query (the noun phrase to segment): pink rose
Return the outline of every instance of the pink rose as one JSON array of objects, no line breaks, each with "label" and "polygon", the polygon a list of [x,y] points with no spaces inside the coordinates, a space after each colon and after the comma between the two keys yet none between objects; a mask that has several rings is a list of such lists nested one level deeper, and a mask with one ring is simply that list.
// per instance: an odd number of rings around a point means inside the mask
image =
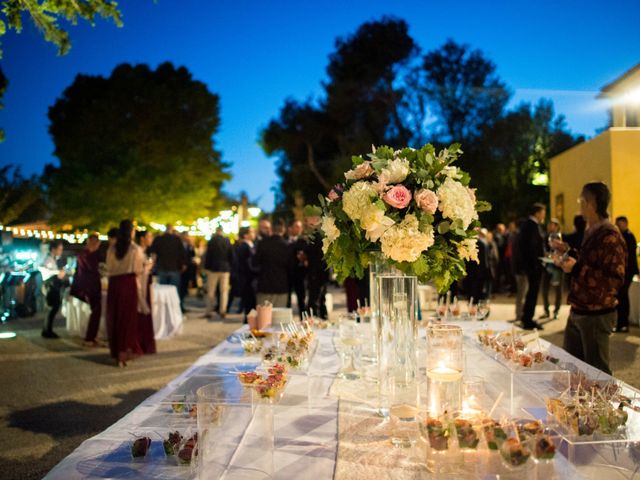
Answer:
[{"label": "pink rose", "polygon": [[344,173],[346,180],[358,180],[369,177],[374,174],[374,170],[371,165],[371,162],[365,161],[354,168]]},{"label": "pink rose", "polygon": [[391,188],[384,194],[383,199],[387,204],[395,208],[400,209],[406,208],[410,202],[412,198],[411,192],[407,188],[402,185],[396,185]]},{"label": "pink rose", "polygon": [[427,189],[422,189],[415,193],[415,199],[416,203],[421,210],[432,215],[436,212],[439,202],[438,198],[435,192]]},{"label": "pink rose", "polygon": [[330,202],[332,202],[338,200],[340,197],[338,193],[334,190],[332,189],[328,194],[328,198]]}]

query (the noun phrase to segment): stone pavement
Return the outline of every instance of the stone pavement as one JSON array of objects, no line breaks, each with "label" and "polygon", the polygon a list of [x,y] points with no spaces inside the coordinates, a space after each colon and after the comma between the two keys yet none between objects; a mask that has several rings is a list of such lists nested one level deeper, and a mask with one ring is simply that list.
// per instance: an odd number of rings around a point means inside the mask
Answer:
[{"label": "stone pavement", "polygon": [[[0,331],[17,331],[16,339],[0,341],[0,479],[41,479],[50,469],[83,441],[107,428],[184,370],[241,324],[241,315],[229,315],[225,321],[201,319],[202,302],[191,298],[186,305],[193,310],[187,316],[183,334],[172,339],[158,341],[158,354],[140,358],[122,370],[115,367],[106,349],[90,349],[82,347],[79,339],[67,337],[64,333],[64,318],[57,319],[56,329],[63,337],[59,340],[45,340],[40,337],[41,318],[20,319],[0,327]],[[635,326],[630,334],[617,334],[612,337],[612,366],[616,375],[635,386],[640,386],[639,330]],[[514,317],[513,299],[499,296],[493,302],[489,320],[508,320]],[[568,307],[563,307],[559,320],[548,322],[542,336],[560,345]],[[341,290],[332,289],[336,313],[344,311],[345,299]]]}]

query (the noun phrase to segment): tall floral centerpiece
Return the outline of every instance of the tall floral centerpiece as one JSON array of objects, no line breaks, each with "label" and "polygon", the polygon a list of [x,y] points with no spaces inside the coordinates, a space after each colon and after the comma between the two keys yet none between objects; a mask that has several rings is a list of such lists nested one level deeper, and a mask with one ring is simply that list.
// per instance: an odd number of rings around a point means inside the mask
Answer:
[{"label": "tall floral centerpiece", "polygon": [[478,261],[477,239],[478,213],[490,209],[490,204],[476,200],[475,189],[471,188],[469,175],[454,165],[462,151],[459,144],[454,144],[437,152],[430,143],[419,149],[405,148],[397,150],[387,146],[374,147],[369,155],[352,157],[352,168],[344,174],[346,181],[333,187],[327,195],[320,197],[320,207],[311,207],[309,213],[322,216],[323,249],[327,263],[335,272],[340,282],[351,276],[361,278],[377,251],[381,254],[383,261],[422,282],[432,281],[440,292],[446,291],[451,283],[465,275],[465,261]]}]

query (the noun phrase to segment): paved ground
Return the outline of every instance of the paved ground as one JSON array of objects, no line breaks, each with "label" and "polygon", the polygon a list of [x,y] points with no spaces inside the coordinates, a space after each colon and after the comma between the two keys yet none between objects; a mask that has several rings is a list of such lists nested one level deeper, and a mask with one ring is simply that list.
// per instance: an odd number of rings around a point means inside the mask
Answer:
[{"label": "paved ground", "polygon": [[[79,340],[66,337],[56,341],[45,341],[40,336],[40,320],[36,318],[20,320],[0,327],[0,331],[12,330],[18,332],[18,338],[0,341],[0,479],[39,479],[84,440],[102,431],[130,411],[144,399],[162,387],[240,325],[240,315],[232,315],[225,322],[201,320],[201,307],[195,299],[188,304],[194,311],[188,314],[183,335],[176,338],[157,342],[159,354],[141,358],[122,370],[113,366],[106,349],[87,349],[82,347]],[[633,328],[631,333],[612,336],[612,366],[617,376],[635,386],[640,388],[640,356],[638,352],[640,330]],[[493,300],[490,320],[508,320],[514,316],[512,298],[502,297]],[[560,345],[568,311],[564,306],[559,319],[545,324],[544,337]],[[337,290],[334,295],[337,312],[345,305],[343,295]],[[63,319],[58,319],[57,332],[63,333]]]}]

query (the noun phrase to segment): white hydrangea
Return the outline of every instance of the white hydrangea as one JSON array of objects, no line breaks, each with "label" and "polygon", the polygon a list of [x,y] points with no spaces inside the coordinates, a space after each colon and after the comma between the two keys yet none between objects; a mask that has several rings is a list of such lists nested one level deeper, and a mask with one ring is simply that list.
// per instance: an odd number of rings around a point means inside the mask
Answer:
[{"label": "white hydrangea", "polygon": [[479,264],[478,252],[477,239],[473,238],[469,238],[464,240],[457,245],[457,250],[460,257],[464,260],[473,261]]},{"label": "white hydrangea", "polygon": [[471,222],[478,219],[478,214],[475,208],[475,204],[472,200],[467,188],[460,183],[450,177],[448,177],[438,189],[437,193],[439,200],[439,204],[438,208],[442,213],[444,217],[453,220],[461,220],[463,228],[467,229]]},{"label": "white hydrangea", "polygon": [[409,173],[409,160],[402,158],[398,158],[393,160],[390,160],[382,170],[379,176],[381,182],[385,184],[395,184],[400,183],[405,180]]},{"label": "white hydrangea", "polygon": [[361,181],[353,184],[350,189],[344,192],[342,197],[343,209],[348,216],[353,220],[358,220],[361,218],[362,214],[372,203],[371,199],[378,196],[377,191],[370,182]]},{"label": "white hydrangea", "polygon": [[324,234],[326,239],[328,239],[330,243],[334,242],[340,235],[340,231],[337,227],[335,223],[335,219],[332,215],[328,215],[324,216],[323,215],[321,228]]},{"label": "white hydrangea", "polygon": [[395,261],[402,262],[413,262],[417,260],[421,254],[434,244],[434,231],[430,225],[425,233],[419,230],[419,223],[415,215],[407,214],[401,223],[392,226],[386,230],[381,239],[381,245],[382,253],[387,257]]},{"label": "white hydrangea", "polygon": [[360,225],[365,231],[365,235],[368,240],[374,242],[378,241],[385,231],[395,223],[393,219],[385,215],[385,211],[377,206],[378,205],[372,203],[369,207],[364,210],[360,219]]}]

